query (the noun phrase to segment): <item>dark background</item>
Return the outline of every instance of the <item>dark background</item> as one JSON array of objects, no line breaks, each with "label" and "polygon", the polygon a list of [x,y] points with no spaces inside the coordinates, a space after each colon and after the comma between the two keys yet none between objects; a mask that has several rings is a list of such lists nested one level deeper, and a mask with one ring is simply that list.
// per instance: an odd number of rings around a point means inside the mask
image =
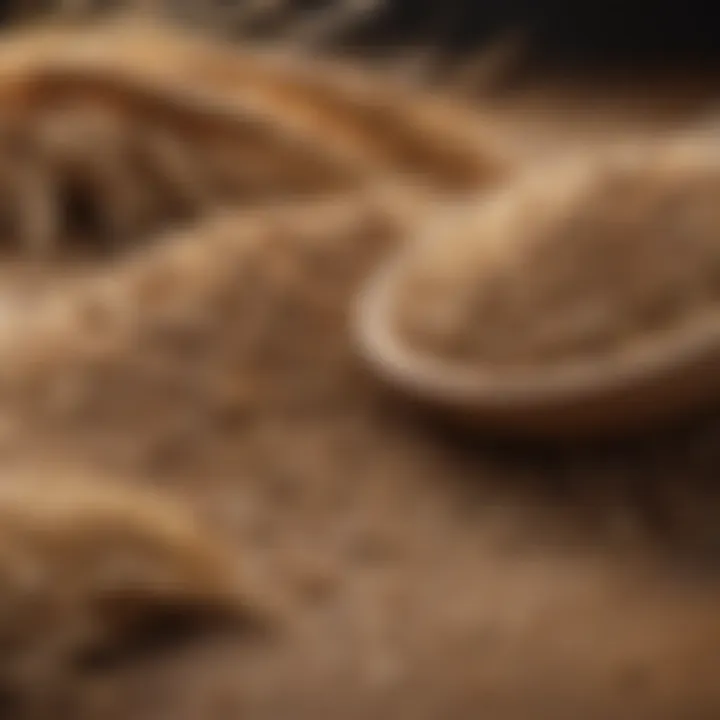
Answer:
[{"label": "dark background", "polygon": [[[479,50],[508,32],[520,30],[526,37],[531,56],[538,61],[570,65],[574,64],[682,63],[716,63],[720,58],[720,24],[716,18],[718,1],[702,0],[558,0],[386,0],[388,8],[343,35],[342,42],[361,45],[366,48],[418,44],[439,46],[453,54]],[[53,0],[0,0],[0,22],[6,24],[26,6],[52,6]],[[219,10],[240,4],[243,0],[166,0],[170,5],[196,2]],[[326,7],[336,0],[295,0],[299,11],[313,12],[313,8]],[[93,0],[103,7],[122,5],[122,0]]]},{"label": "dark background", "polygon": [[507,32],[520,29],[526,33],[529,46],[537,58],[552,62],[614,62],[625,63],[668,62],[710,62],[720,60],[720,29],[715,10],[720,3],[707,0],[656,0],[652,2],[643,0],[535,0],[390,0],[390,10],[366,26],[356,37],[370,43],[428,40],[438,42],[459,52],[480,48]]}]

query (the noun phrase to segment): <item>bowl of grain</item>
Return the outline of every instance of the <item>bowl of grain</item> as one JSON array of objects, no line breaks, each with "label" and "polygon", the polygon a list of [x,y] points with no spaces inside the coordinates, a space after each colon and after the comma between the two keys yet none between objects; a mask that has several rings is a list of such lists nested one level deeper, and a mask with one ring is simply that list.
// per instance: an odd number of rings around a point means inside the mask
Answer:
[{"label": "bowl of grain", "polygon": [[710,140],[696,136],[618,145],[561,159],[528,170],[523,176],[462,208],[454,208],[408,243],[379,269],[359,295],[355,327],[360,351],[375,373],[402,392],[485,428],[541,435],[581,436],[646,428],[720,402],[720,147]]}]

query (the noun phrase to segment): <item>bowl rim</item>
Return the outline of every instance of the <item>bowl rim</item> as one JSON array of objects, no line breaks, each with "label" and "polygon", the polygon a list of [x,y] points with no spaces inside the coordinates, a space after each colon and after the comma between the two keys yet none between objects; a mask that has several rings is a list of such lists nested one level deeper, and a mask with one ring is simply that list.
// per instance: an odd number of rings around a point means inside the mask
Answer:
[{"label": "bowl rim", "polygon": [[384,263],[360,290],[353,309],[353,329],[359,352],[386,380],[418,395],[433,398],[441,402],[500,409],[536,405],[576,402],[624,392],[632,393],[636,388],[691,372],[716,356],[720,372],[720,308],[702,313],[697,319],[665,332],[650,332],[626,350],[606,355],[562,361],[534,369],[520,368],[504,370],[500,367],[485,367],[450,361],[416,351],[406,345],[391,325],[394,282],[403,272],[406,248]]}]

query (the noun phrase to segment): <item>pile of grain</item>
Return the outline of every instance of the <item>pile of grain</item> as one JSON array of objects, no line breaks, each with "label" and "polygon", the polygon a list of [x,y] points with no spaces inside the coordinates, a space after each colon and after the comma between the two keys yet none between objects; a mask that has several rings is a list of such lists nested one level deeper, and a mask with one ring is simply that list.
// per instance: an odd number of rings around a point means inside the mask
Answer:
[{"label": "pile of grain", "polygon": [[408,252],[395,293],[395,321],[397,330],[409,347],[448,361],[507,368],[613,356],[652,336],[673,331],[685,323],[716,313],[720,275],[720,165],[716,148],[695,141],[623,147],[598,156],[580,157],[535,171],[526,182],[510,186],[497,196],[432,229],[432,237]]}]

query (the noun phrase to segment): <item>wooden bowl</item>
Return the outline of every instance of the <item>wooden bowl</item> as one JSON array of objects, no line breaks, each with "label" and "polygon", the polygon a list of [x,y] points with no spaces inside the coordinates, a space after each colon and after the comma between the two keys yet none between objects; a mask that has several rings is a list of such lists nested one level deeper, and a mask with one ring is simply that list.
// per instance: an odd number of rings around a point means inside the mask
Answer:
[{"label": "wooden bowl", "polygon": [[[394,303],[407,263],[424,243],[411,242],[372,277],[360,293],[355,310],[354,327],[359,352],[376,375],[400,392],[479,429],[538,437],[579,438],[639,431],[676,420],[701,409],[720,404],[720,294],[717,306],[712,303],[673,326],[638,335],[621,350],[530,365],[505,366],[495,363],[463,362],[418,350],[410,345],[394,325]],[[720,255],[720,228],[707,228],[717,236]],[[474,212],[483,212],[483,206],[493,201],[486,200]],[[511,195],[503,190],[506,203]],[[434,227],[429,234],[443,232]]]}]

